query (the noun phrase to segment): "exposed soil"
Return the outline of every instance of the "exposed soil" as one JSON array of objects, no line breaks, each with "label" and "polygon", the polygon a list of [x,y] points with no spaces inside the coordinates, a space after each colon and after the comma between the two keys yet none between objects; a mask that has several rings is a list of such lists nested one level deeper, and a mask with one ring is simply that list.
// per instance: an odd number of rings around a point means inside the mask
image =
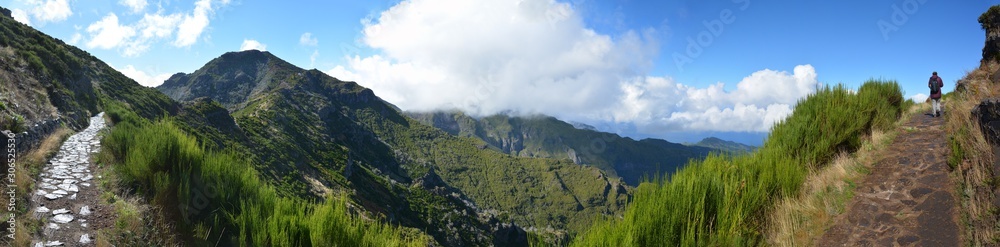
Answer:
[{"label": "exposed soil", "polygon": [[867,175],[854,191],[854,196],[848,204],[845,212],[836,218],[833,226],[829,228],[817,243],[817,246],[956,246],[961,245],[959,223],[958,201],[955,192],[955,186],[950,177],[947,162],[948,149],[946,135],[943,129],[944,117],[933,117],[928,114],[911,117],[894,141],[881,155],[881,159],[873,166],[871,174]]},{"label": "exposed soil", "polygon": [[97,132],[105,126],[103,114],[91,118],[89,127],[73,135],[63,143],[58,152],[44,167],[36,183],[37,187],[32,197],[32,216],[44,221],[40,236],[36,236],[32,246],[95,246],[94,240],[98,229],[110,227],[113,211],[111,207],[100,203],[101,192],[96,182],[98,178],[94,173],[96,169],[91,157],[101,149]]}]

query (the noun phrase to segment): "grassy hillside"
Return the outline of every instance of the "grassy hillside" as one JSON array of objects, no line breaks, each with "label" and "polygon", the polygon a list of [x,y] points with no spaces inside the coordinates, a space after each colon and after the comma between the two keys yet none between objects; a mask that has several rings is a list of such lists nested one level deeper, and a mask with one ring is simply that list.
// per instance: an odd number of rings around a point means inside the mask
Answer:
[{"label": "grassy hillside", "polygon": [[[985,63],[960,79],[953,92],[945,95],[942,100],[945,107],[945,130],[948,135],[949,145],[951,152],[948,159],[948,165],[954,169],[953,175],[959,182],[960,190],[964,192],[962,199],[962,216],[965,229],[967,245],[974,246],[997,246],[1000,242],[1000,230],[997,226],[1000,222],[998,207],[995,203],[998,197],[996,193],[1000,187],[997,181],[997,155],[1000,151],[999,143],[988,141],[991,137],[986,134],[990,127],[980,119],[976,109],[982,105],[982,113],[988,112],[988,105],[997,106],[989,103],[1000,96],[999,78],[1000,65],[995,60],[984,58]],[[983,15],[1000,16],[1000,6],[994,6]],[[994,22],[992,28],[996,29],[1000,22]],[[992,20],[1000,20],[994,16]]]},{"label": "grassy hillside", "polygon": [[[588,226],[595,217],[620,213],[630,193],[623,183],[592,167],[582,167],[566,160],[515,157],[487,148],[487,144],[478,139],[453,136],[405,116],[394,106],[381,100],[369,89],[330,77],[316,70],[307,71],[289,64],[267,52],[247,51],[225,54],[193,73],[175,75],[159,89],[186,103],[180,114],[178,126],[196,136],[209,148],[247,147],[246,157],[256,160],[256,167],[280,194],[320,200],[328,193],[341,192],[347,194],[367,211],[385,216],[386,221],[426,231],[444,245],[483,245],[507,241],[510,236],[521,239],[525,232],[513,229],[522,226],[554,242]],[[232,120],[226,119],[223,107],[231,114]],[[501,234],[511,229],[514,235]],[[512,227],[504,222],[515,222]]]},{"label": "grassy hillside", "polygon": [[77,128],[86,124],[87,119],[100,111],[104,101],[115,101],[122,102],[142,116],[147,117],[162,116],[176,112],[178,105],[167,97],[153,89],[142,86],[86,52],[36,30],[9,17],[0,15],[0,112],[8,116],[0,118],[0,126],[15,130],[18,125],[8,121],[13,116],[22,120],[25,126],[36,121],[61,117],[71,125]]},{"label": "grassy hillside", "polygon": [[[361,211],[342,195],[326,194],[321,202],[282,195],[250,166],[251,152],[243,144],[246,140],[226,111],[210,101],[193,101],[183,107],[160,92],[140,85],[84,51],[53,38],[3,15],[0,19],[0,116],[0,128],[22,131],[35,122],[60,118],[65,125],[80,129],[88,117],[105,110],[116,125],[106,136],[101,161],[113,165],[115,172],[109,175],[121,179],[123,191],[133,191],[140,199],[161,209],[147,212],[165,214],[167,231],[142,230],[155,216],[119,215],[115,227],[138,231],[121,231],[122,236],[110,236],[111,243],[129,245],[152,245],[158,242],[154,239],[177,234],[188,245],[210,245],[225,244],[260,246],[264,245],[363,246],[423,246],[435,242],[417,229],[396,227],[383,223],[382,216]],[[58,147],[58,141],[70,131],[61,127],[52,138],[46,138],[39,150],[29,155],[30,162],[19,162],[19,195],[30,195],[30,176],[32,171],[36,174],[50,150]],[[125,210],[118,205],[137,203],[117,201],[114,206],[121,213],[136,213],[134,205],[128,205]],[[19,220],[18,229],[40,229],[37,222]],[[18,240],[30,241],[31,232],[20,230]],[[427,200],[442,198],[433,196],[411,198]],[[24,214],[28,210],[21,206],[17,211]],[[191,134],[202,138],[200,144]],[[427,203],[435,208],[441,204]]]},{"label": "grassy hillside", "polygon": [[637,185],[644,176],[650,177],[674,172],[693,159],[702,159],[715,149],[704,147],[692,147],[657,139],[645,139],[638,141],[615,134],[577,128],[570,124],[548,116],[510,116],[503,114],[489,116],[478,119],[456,112],[411,113],[406,114],[423,123],[436,127],[455,136],[476,138],[488,143],[490,148],[519,157],[535,157],[568,160],[575,163],[600,168],[610,175],[620,177],[630,185]]},{"label": "grassy hillside", "polygon": [[761,244],[764,218],[773,206],[776,199],[796,193],[808,169],[828,162],[840,151],[855,151],[860,146],[860,137],[873,129],[890,128],[905,107],[899,85],[893,81],[872,80],[865,83],[854,94],[841,85],[823,88],[799,102],[790,117],[774,126],[768,139],[762,147],[753,153],[735,156],[712,155],[700,162],[695,162],[668,178],[659,179],[640,185],[623,218],[611,218],[596,224],[587,233],[574,240],[573,246],[741,246]]},{"label": "grassy hillside", "polygon": [[[272,246],[425,246],[430,239],[421,234],[361,218],[350,213],[343,197],[330,197],[323,203],[315,203],[292,197],[280,196],[273,187],[262,181],[253,166],[235,153],[206,151],[196,140],[178,128],[169,120],[148,121],[125,109],[113,108],[107,112],[115,126],[103,139],[102,162],[110,163],[122,181],[139,192],[177,220],[178,229],[191,245],[221,244],[225,245]],[[229,235],[218,229],[229,229]]]}]

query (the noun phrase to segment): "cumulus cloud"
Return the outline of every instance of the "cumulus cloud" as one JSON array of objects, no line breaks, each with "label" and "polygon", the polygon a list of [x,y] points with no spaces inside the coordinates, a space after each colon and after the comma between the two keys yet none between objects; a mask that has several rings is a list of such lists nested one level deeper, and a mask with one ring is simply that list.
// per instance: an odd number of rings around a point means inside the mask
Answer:
[{"label": "cumulus cloud", "polygon": [[587,27],[571,5],[550,0],[494,1],[448,1],[407,0],[383,12],[376,18],[362,21],[364,25],[362,43],[381,52],[369,57],[347,57],[347,63],[326,72],[343,80],[352,80],[372,89],[382,98],[406,110],[420,111],[456,108],[474,115],[484,115],[509,110],[525,113],[541,113],[569,119],[634,123],[645,131],[768,131],[771,125],[787,116],[798,99],[814,91],[817,82],[815,69],[809,65],[796,66],[792,72],[765,69],[751,74],[735,85],[735,90],[727,92],[722,82],[703,88],[696,88],[676,82],[671,78],[646,75],[659,46],[654,29],[630,30],[612,35],[598,33]]},{"label": "cumulus cloud", "polygon": [[73,14],[73,13],[67,0],[48,0],[42,1],[36,0],[27,2],[35,7],[31,9],[31,15],[37,20],[43,23],[48,22],[57,22],[65,20]]},{"label": "cumulus cloud", "polygon": [[91,40],[87,42],[86,46],[90,48],[111,49],[127,43],[127,39],[132,38],[136,33],[134,28],[128,26],[120,25],[118,17],[113,13],[111,13],[100,20],[88,26],[86,30],[91,36]]},{"label": "cumulus cloud", "polygon": [[717,83],[704,88],[697,88],[678,83],[671,78],[659,77],[636,78],[621,85],[622,96],[620,103],[612,115],[616,121],[636,123],[644,132],[657,132],[675,130],[766,132],[775,123],[780,121],[790,114],[797,100],[814,92],[818,83],[815,69],[810,65],[795,66],[792,73],[767,69],[755,72],[741,80],[736,86],[736,90],[729,92],[724,90],[725,84]]},{"label": "cumulus cloud", "polygon": [[249,39],[245,39],[241,45],[240,50],[240,51],[253,50],[266,51],[266,45],[263,44],[255,40]]},{"label": "cumulus cloud", "polygon": [[141,85],[149,87],[155,87],[160,85],[172,75],[168,73],[153,75],[137,69],[131,65],[126,65],[124,68],[115,68],[126,76],[133,79]]},{"label": "cumulus cloud", "polygon": [[27,12],[23,10],[19,9],[12,9],[12,13],[11,14],[13,18],[13,19],[26,25],[31,25],[31,23]]},{"label": "cumulus cloud", "polygon": [[913,100],[914,102],[919,103],[925,102],[929,97],[929,95],[921,93],[917,93],[917,94],[910,96],[909,98]]},{"label": "cumulus cloud", "polygon": [[[195,8],[189,13],[179,13],[165,14],[161,11],[154,13],[147,13],[139,20],[130,24],[120,23],[119,18],[113,13],[90,25],[87,30],[89,36],[87,44],[89,48],[112,49],[118,49],[121,54],[126,57],[134,57],[143,54],[155,43],[161,40],[173,40],[172,45],[179,47],[194,45],[208,24],[209,15],[214,12],[210,0],[201,0],[195,3]],[[121,4],[128,6],[136,4],[145,6],[146,1],[123,0]],[[222,1],[223,5],[229,1]]]},{"label": "cumulus cloud", "polygon": [[123,6],[128,7],[132,12],[133,13],[140,13],[144,10],[147,5],[147,1],[145,0],[122,0],[118,3]]},{"label": "cumulus cloud", "polygon": [[[200,0],[195,3],[195,8],[193,12],[184,16],[178,27],[178,34],[173,44],[178,47],[185,47],[195,44],[209,24],[209,15],[214,12],[210,0]],[[223,1],[222,4],[228,3],[228,1]]]},{"label": "cumulus cloud", "polygon": [[312,33],[306,32],[300,36],[299,43],[304,46],[317,46],[318,44],[318,39],[314,37],[312,37]]},{"label": "cumulus cloud", "polygon": [[310,67],[315,67],[315,63],[319,56],[319,52],[318,50],[314,50],[314,51],[310,57]]},{"label": "cumulus cloud", "polygon": [[[582,20],[568,4],[551,1],[525,1],[518,3],[503,1],[472,2],[464,1],[431,2],[419,1],[404,1],[382,13],[378,20],[369,20],[364,29],[363,43],[384,52],[386,56],[356,57],[350,59],[350,68],[365,79],[359,81],[379,92],[399,95],[400,104],[412,110],[427,110],[451,106],[463,108],[475,114],[500,111],[511,108],[537,112],[554,111],[576,111],[606,106],[615,101],[602,95],[617,88],[618,77],[644,69],[651,62],[646,55],[655,53],[655,41],[650,40],[654,30],[630,31],[615,38],[597,33],[585,27]],[[434,7],[441,5],[452,6],[448,9]]]}]

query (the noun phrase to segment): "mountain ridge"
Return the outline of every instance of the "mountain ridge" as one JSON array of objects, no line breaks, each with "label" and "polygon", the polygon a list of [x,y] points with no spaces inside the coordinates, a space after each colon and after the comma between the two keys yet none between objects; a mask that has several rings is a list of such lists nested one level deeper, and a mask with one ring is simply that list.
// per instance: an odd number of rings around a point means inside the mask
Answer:
[{"label": "mountain ridge", "polygon": [[725,152],[733,154],[748,153],[753,152],[757,147],[733,141],[724,140],[716,137],[707,137],[702,140],[698,142],[694,143],[686,143],[683,145],[693,146],[697,146],[711,148],[719,150]]},{"label": "mountain ridge", "polygon": [[[377,97],[371,89],[331,77],[317,70],[304,70],[288,63],[268,52],[246,51],[225,53],[191,74],[177,73],[157,88],[178,101],[197,104],[196,99],[207,98],[224,108],[249,141],[235,146],[246,146],[246,152],[260,161],[260,168],[286,193],[308,197],[325,190],[345,190],[356,194],[360,205],[371,211],[386,215],[389,221],[420,229],[428,228],[427,220],[433,222],[429,233],[442,243],[450,245],[482,244],[482,235],[499,231],[498,225],[508,218],[521,226],[556,230],[546,237],[554,241],[565,241],[569,234],[576,233],[600,214],[618,214],[630,195],[628,186],[605,175],[599,169],[583,167],[565,161],[511,156],[486,148],[487,144],[472,138],[456,137],[407,117],[395,106]],[[431,196],[436,201],[453,201],[433,207],[461,208],[472,215],[486,213],[485,220],[478,217],[433,216],[443,211],[432,207],[415,210],[413,198]],[[418,196],[423,190],[401,191],[420,181],[437,181],[431,193]],[[200,139],[227,138],[221,131],[209,130]],[[464,230],[448,230],[444,227],[458,221]],[[493,177],[501,180],[482,180],[475,177]],[[519,186],[509,181],[522,181]],[[490,215],[495,210],[499,219]]]},{"label": "mountain ridge", "polygon": [[409,116],[425,124],[433,126],[455,136],[476,138],[488,143],[490,148],[515,156],[560,159],[567,159],[576,164],[593,166],[603,170],[610,175],[622,178],[629,185],[636,186],[646,177],[665,176],[685,165],[691,160],[699,160],[717,149],[695,146],[687,146],[658,139],[647,138],[638,141],[631,138],[587,128],[579,128],[579,124],[572,124],[547,115],[513,116],[501,113],[478,118],[471,117],[459,111],[437,111],[435,112],[405,112]]}]

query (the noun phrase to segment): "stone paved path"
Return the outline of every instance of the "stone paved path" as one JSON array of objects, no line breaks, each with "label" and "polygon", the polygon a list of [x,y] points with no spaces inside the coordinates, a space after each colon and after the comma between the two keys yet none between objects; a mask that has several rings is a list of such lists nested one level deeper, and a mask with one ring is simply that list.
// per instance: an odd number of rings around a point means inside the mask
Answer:
[{"label": "stone paved path", "polygon": [[102,113],[91,118],[89,127],[82,131],[71,136],[63,143],[58,152],[43,169],[36,184],[37,189],[32,197],[33,207],[32,212],[34,217],[45,219],[41,236],[36,236],[35,246],[94,246],[95,229],[102,227],[93,223],[102,221],[98,218],[103,212],[111,209],[101,207],[96,203],[100,195],[95,184],[91,156],[99,151],[100,143],[96,133],[105,127],[105,121]]},{"label": "stone paved path", "polygon": [[946,135],[943,130],[944,118],[935,118],[925,114],[911,117],[894,141],[882,154],[880,161],[875,164],[871,172],[856,188],[854,196],[847,206],[846,211],[836,219],[835,224],[817,241],[817,246],[960,246],[960,235],[957,199],[954,185],[949,177],[949,169],[946,162],[948,152]]}]

